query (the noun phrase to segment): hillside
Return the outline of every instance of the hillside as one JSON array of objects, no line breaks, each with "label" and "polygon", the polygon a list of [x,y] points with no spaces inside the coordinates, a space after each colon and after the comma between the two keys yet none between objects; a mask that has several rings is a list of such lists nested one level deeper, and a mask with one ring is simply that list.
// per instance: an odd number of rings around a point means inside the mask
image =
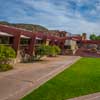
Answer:
[{"label": "hillside", "polygon": [[19,28],[25,29],[28,30],[35,32],[41,31],[44,32],[48,32],[48,29],[40,25],[29,24],[25,24],[21,23],[15,24],[9,23],[5,21],[0,21],[0,24],[11,26],[13,26]]}]

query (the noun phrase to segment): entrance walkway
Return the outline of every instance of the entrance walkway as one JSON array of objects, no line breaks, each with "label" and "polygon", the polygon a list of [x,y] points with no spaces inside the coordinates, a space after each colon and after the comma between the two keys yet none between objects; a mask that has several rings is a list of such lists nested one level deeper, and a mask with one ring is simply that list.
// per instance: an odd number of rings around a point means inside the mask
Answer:
[{"label": "entrance walkway", "polygon": [[22,63],[16,64],[14,69],[10,71],[6,72],[4,72],[0,73],[0,100],[18,100],[24,96],[25,95],[32,91],[34,89],[38,87],[45,82],[54,76],[70,66],[72,64],[79,59],[81,58],[77,56],[58,56],[60,57],[55,57],[47,58],[43,61],[42,61],[35,63],[24,63],[24,64]]}]

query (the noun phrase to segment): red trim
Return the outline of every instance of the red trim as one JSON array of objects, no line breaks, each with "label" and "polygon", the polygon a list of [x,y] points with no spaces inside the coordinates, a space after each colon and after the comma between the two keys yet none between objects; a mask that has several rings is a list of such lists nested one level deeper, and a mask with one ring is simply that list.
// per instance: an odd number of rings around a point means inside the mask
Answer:
[{"label": "red trim", "polygon": [[83,40],[82,43],[88,44],[92,44],[90,43],[95,44],[100,44],[100,40]]}]

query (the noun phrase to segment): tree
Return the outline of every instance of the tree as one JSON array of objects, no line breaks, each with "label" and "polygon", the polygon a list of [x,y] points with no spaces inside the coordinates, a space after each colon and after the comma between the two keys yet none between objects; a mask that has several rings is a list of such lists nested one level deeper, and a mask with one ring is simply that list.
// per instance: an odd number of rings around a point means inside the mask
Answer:
[{"label": "tree", "polygon": [[96,37],[96,40],[100,40],[100,35]]},{"label": "tree", "polygon": [[100,40],[100,35],[96,36],[98,35],[92,34],[90,36],[91,41],[92,40]]},{"label": "tree", "polygon": [[91,34],[90,37],[91,40],[96,40],[96,35],[95,34]]}]

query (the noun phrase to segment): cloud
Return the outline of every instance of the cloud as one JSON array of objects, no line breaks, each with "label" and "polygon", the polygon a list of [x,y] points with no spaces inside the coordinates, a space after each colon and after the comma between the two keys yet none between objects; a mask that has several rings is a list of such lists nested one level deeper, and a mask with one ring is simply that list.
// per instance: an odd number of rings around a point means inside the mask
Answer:
[{"label": "cloud", "polygon": [[[99,15],[100,9],[100,1],[98,0],[91,0],[91,3],[90,0],[61,0],[63,1],[57,0],[10,0],[9,2],[5,0],[1,0],[0,5],[1,9],[0,10],[0,18],[2,20],[6,20],[11,22],[24,23],[28,23],[39,24],[47,27],[50,29],[54,29],[65,30],[74,33],[84,33],[82,32],[90,33],[94,32],[99,34],[100,30],[99,28],[100,22],[100,13]],[[5,5],[2,4],[5,2]]]}]

